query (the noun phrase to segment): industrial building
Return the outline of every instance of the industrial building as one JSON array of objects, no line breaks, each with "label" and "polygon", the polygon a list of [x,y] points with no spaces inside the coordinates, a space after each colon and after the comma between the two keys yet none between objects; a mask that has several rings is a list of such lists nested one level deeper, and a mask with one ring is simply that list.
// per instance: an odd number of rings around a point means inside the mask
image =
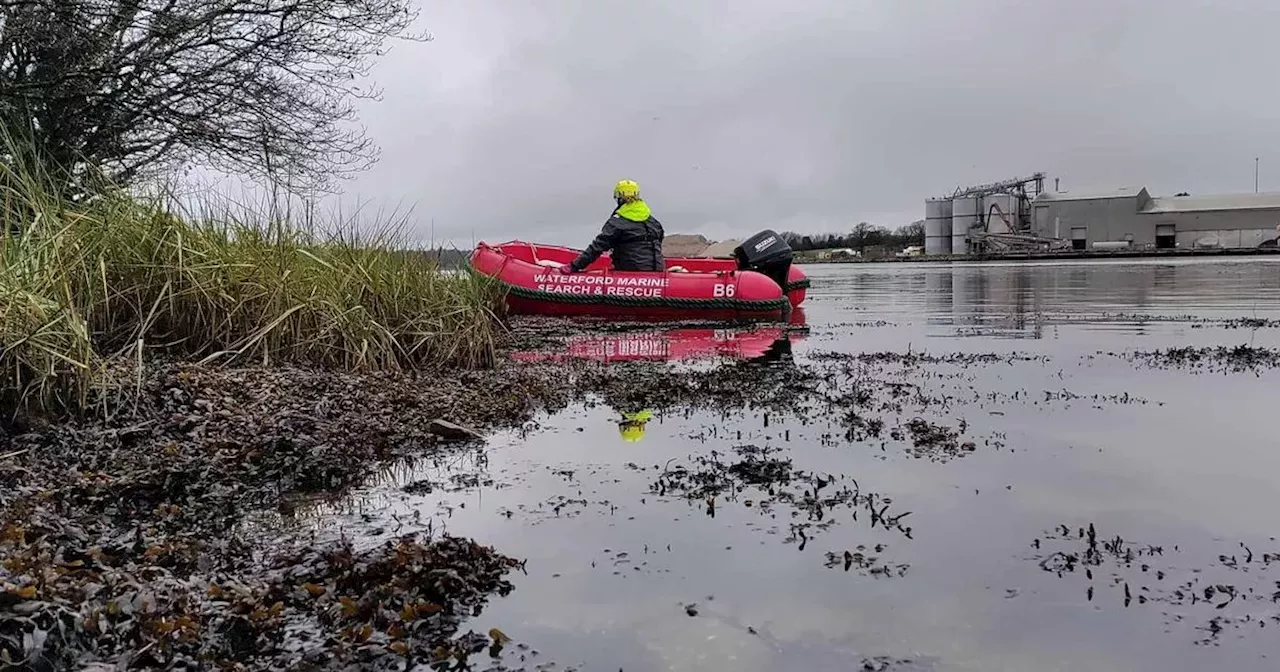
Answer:
[{"label": "industrial building", "polygon": [[954,195],[926,200],[925,255],[991,253],[1019,251],[1159,249],[1229,249],[1275,247],[1280,223],[1280,193],[1152,197],[1145,188],[1093,194],[1043,190],[1044,173],[955,191]]}]

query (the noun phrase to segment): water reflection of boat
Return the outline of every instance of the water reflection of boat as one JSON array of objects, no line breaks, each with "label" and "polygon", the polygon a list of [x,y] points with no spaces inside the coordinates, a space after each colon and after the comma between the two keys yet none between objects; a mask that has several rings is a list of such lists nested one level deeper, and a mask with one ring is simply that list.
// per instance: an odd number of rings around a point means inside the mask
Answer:
[{"label": "water reflection of boat", "polygon": [[603,333],[587,332],[569,337],[560,351],[520,351],[512,354],[513,359],[520,361],[555,361],[577,359],[607,362],[638,361],[676,361],[722,357],[736,359],[773,361],[789,355],[793,343],[804,339],[809,333],[803,310],[799,308],[792,310],[788,324],[768,324],[751,326],[689,327]]}]

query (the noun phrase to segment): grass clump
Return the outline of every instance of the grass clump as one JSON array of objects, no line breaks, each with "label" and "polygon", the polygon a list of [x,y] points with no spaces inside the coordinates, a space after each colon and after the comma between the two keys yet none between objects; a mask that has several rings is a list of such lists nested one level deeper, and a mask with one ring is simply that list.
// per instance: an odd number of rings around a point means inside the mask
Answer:
[{"label": "grass clump", "polygon": [[92,391],[120,378],[109,373],[132,370],[156,353],[200,362],[305,363],[351,370],[399,370],[455,366],[482,367],[494,363],[501,290],[475,276],[442,272],[426,253],[406,249],[398,226],[383,226],[362,237],[349,221],[321,235],[312,221],[301,225],[285,217],[256,217],[249,208],[215,207],[176,209],[173,197],[141,198],[107,189],[88,199],[65,198],[40,172],[17,163],[0,161],[0,405],[7,409],[84,409]]}]

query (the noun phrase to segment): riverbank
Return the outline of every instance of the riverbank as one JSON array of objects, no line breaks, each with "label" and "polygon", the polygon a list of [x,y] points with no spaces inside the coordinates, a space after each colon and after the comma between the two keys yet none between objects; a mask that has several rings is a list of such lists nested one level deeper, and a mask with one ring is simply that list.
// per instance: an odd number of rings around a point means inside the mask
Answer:
[{"label": "riverbank", "polygon": [[0,667],[43,670],[85,666],[266,668],[275,665],[387,665],[385,658],[465,658],[467,644],[450,639],[456,622],[505,585],[503,577],[519,563],[465,539],[432,534],[403,539],[380,549],[359,549],[344,541],[319,549],[297,538],[259,549],[229,532],[247,511],[287,507],[294,496],[339,495],[383,463],[404,454],[430,454],[477,438],[486,428],[519,424],[549,392],[547,375],[498,367],[502,306],[498,288],[469,275],[443,273],[429,257],[408,248],[400,222],[327,222],[309,216],[296,219],[273,203],[256,207],[162,193],[145,196],[104,187],[90,199],[70,201],[37,171],[0,163],[0,364],[0,658]]},{"label": "riverbank", "polygon": [[770,393],[749,371],[708,380],[667,376],[662,368],[509,364],[507,350],[540,346],[566,333],[565,326],[530,322],[511,331],[495,323],[494,364],[488,367],[433,366],[428,370],[357,371],[321,364],[226,365],[217,361],[199,364],[153,354],[122,369],[116,384],[91,387],[80,413],[11,413],[0,430],[0,556],[0,655],[37,670],[95,663],[150,668],[184,665],[256,669],[287,667],[392,669],[411,661],[461,660],[503,636],[456,636],[459,622],[481,608],[488,596],[511,590],[506,574],[523,569],[520,561],[462,538],[430,532],[412,534],[372,549],[343,538],[318,547],[303,537],[284,537],[265,548],[233,533],[248,513],[269,508],[288,516],[303,501],[339,499],[391,463],[453,454],[478,446],[491,431],[516,428],[591,391],[620,406],[639,407],[746,401]]},{"label": "riverbank", "polygon": [[[222,369],[164,363],[147,369],[141,384],[111,417],[48,424],[6,437],[0,475],[0,622],[0,650],[14,661],[32,657],[33,669],[59,669],[94,661],[148,668],[181,664],[252,668],[340,661],[377,666],[384,657],[425,656],[450,643],[455,625],[492,592],[504,590],[504,575],[519,563],[464,539],[431,535],[400,540],[392,547],[357,550],[344,543],[313,549],[302,539],[282,539],[276,548],[258,548],[228,533],[246,512],[263,507],[288,510],[294,497],[339,496],[383,463],[407,454],[428,455],[473,439],[489,427],[518,425],[535,411],[533,398],[551,395],[544,376],[504,368],[477,374],[342,373],[324,369],[281,367]],[[455,577],[442,583],[438,571]]]},{"label": "riverbank", "polygon": [[410,534],[370,549],[345,538],[318,545],[304,537],[285,537],[265,548],[233,532],[248,513],[266,508],[288,516],[301,501],[340,498],[389,463],[452,454],[482,444],[486,432],[513,428],[592,392],[620,407],[664,407],[672,404],[783,403],[781,388],[762,385],[754,368],[707,378],[692,372],[677,377],[662,368],[504,364],[483,371],[354,373],[292,366],[229,368],[160,362],[145,364],[140,383],[114,404],[114,415],[48,422],[34,420],[22,432],[8,430],[0,463],[0,643],[0,654],[38,670],[96,663],[151,668],[179,665],[247,669],[287,667],[393,669],[412,661],[461,660],[504,639],[501,633],[457,637],[459,622],[480,609],[490,595],[512,590],[506,574],[524,569],[521,561],[465,539],[431,532]]},{"label": "riverbank", "polygon": [[402,222],[358,222],[349,221],[293,220],[270,204],[257,207],[205,202],[194,206],[170,193],[143,198],[110,190],[82,204],[64,201],[51,186],[0,167],[0,231],[18,231],[0,239],[0,409],[32,413],[88,410],[93,403],[108,403],[113,395],[104,392],[131,384],[128,368],[156,356],[219,364],[272,363],[314,365],[343,370],[382,371],[485,367],[494,364],[502,301],[497,287],[469,274],[443,273],[427,255],[409,249]]}]

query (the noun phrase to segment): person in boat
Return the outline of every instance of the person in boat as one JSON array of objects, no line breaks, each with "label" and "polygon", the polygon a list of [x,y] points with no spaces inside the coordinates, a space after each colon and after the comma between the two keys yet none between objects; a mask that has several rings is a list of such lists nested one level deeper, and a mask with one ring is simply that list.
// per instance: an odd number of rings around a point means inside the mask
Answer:
[{"label": "person in boat", "polygon": [[599,233],[585,250],[575,259],[561,268],[564,273],[580,273],[606,251],[611,251],[613,270],[658,272],[666,270],[662,250],[664,231],[662,224],[652,216],[649,206],[640,198],[639,186],[636,182],[624,179],[618,182],[614,189],[615,209]]}]

